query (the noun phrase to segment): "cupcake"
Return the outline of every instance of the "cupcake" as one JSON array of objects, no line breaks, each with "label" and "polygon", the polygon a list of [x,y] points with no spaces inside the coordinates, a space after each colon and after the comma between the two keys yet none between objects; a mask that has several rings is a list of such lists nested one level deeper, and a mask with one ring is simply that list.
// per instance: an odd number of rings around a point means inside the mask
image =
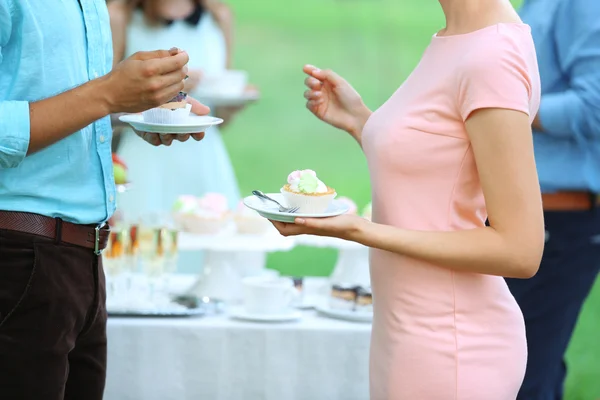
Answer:
[{"label": "cupcake", "polygon": [[160,124],[181,124],[189,117],[191,109],[191,105],[186,101],[187,97],[187,93],[181,92],[179,94],[168,102],[160,106],[143,112],[142,115],[144,122]]},{"label": "cupcake", "polygon": [[357,215],[358,209],[356,203],[351,199],[347,197],[341,197],[337,198],[337,202],[346,205],[348,208],[347,214]]},{"label": "cupcake", "polygon": [[229,223],[231,216],[228,206],[226,197],[217,193],[208,193],[202,198],[186,195],[179,197],[174,206],[174,218],[183,231],[198,234],[214,234],[223,230]]},{"label": "cupcake", "polygon": [[250,209],[244,205],[242,200],[238,205],[233,217],[239,234],[262,234],[269,230],[272,225],[270,223],[267,219],[263,218],[255,211]]},{"label": "cupcake", "polygon": [[288,183],[281,188],[281,192],[286,202],[289,207],[299,207],[297,213],[314,214],[322,213],[326,211],[337,194],[334,189],[327,186],[319,180],[315,172],[311,170],[304,170],[302,171],[295,171],[288,175]]}]

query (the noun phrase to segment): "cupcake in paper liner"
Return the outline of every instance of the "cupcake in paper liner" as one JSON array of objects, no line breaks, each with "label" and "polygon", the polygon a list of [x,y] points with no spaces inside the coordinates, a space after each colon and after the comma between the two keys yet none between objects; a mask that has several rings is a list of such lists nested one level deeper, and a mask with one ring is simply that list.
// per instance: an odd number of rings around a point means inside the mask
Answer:
[{"label": "cupcake in paper liner", "polygon": [[233,218],[235,222],[238,233],[246,235],[256,235],[263,234],[269,231],[272,227],[271,223],[266,219],[262,217],[255,211],[250,209],[244,205],[243,201],[241,201],[238,206]]},{"label": "cupcake in paper liner", "polygon": [[196,234],[216,234],[228,227],[231,221],[231,213],[228,207],[227,199],[224,195],[217,193],[208,193],[202,198],[186,195],[179,197],[174,206],[174,219],[183,231]]},{"label": "cupcake in paper liner", "polygon": [[288,177],[288,183],[281,188],[281,192],[285,200],[288,207],[299,207],[297,213],[304,214],[318,214],[326,212],[336,195],[335,189],[329,187],[319,180],[315,172],[311,170],[293,171]]},{"label": "cupcake in paper liner", "polygon": [[191,109],[191,105],[186,101],[187,97],[187,93],[181,92],[179,94],[168,102],[160,106],[143,112],[142,115],[144,122],[150,123],[171,125],[184,123],[190,115]]}]

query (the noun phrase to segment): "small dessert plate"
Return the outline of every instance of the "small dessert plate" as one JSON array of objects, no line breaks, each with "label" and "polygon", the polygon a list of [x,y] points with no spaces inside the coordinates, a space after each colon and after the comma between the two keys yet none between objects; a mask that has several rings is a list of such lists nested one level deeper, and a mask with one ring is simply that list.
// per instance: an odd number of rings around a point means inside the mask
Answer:
[{"label": "small dessert plate", "polygon": [[354,322],[371,323],[374,315],[370,312],[365,312],[348,310],[336,309],[323,305],[316,306],[316,311],[321,314],[330,318],[332,318]]},{"label": "small dessert plate", "polygon": [[204,132],[213,126],[223,123],[222,119],[210,116],[204,116],[190,115],[184,123],[178,124],[163,124],[149,123],[144,121],[142,114],[129,114],[118,117],[121,121],[130,125],[135,129],[141,132],[146,132],[162,134],[188,134]]},{"label": "small dessert plate", "polygon": [[302,312],[292,310],[286,313],[280,314],[258,314],[248,313],[245,309],[240,307],[235,309],[231,311],[230,316],[235,319],[254,322],[262,322],[269,323],[286,322],[298,320],[302,318]]},{"label": "small dessert plate", "polygon": [[244,105],[250,103],[254,102],[260,99],[260,94],[257,92],[246,92],[239,95],[234,95],[214,93],[202,93],[196,94],[196,99],[204,104],[208,104],[212,107],[239,107]]},{"label": "small dessert plate", "polygon": [[[338,216],[346,213],[349,209],[348,205],[341,201],[333,200],[326,212],[318,214],[292,213],[280,212],[275,204],[271,202],[265,201],[253,195],[245,198],[243,201],[246,206],[258,212],[263,217],[271,220],[288,223],[294,223],[295,219],[299,217],[304,218],[322,218]],[[285,198],[279,193],[271,193],[266,195],[282,204],[285,205]]]}]

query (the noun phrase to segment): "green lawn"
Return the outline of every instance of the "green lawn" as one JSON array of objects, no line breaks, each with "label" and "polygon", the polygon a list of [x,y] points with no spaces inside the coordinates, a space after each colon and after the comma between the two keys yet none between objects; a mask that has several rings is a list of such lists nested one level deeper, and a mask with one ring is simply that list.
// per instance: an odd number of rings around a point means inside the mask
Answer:
[{"label": "green lawn", "polygon": [[[259,103],[245,111],[224,130],[224,136],[244,194],[257,187],[265,191],[277,191],[291,169],[314,168],[324,180],[336,188],[339,194],[352,197],[361,207],[371,200],[367,164],[358,146],[345,134],[328,127],[315,119],[304,107],[302,66],[306,63],[334,69],[354,85],[371,108],[376,108],[386,100],[407,76],[417,63],[432,34],[443,26],[443,16],[436,1],[410,0],[229,0],[235,11],[238,25],[237,32],[236,67],[248,70],[254,83],[261,88],[263,97]],[[587,303],[569,353],[570,373],[567,390],[567,400],[600,400],[600,332],[598,328],[600,317],[600,281]],[[332,251],[301,248],[285,254],[276,254],[270,257],[269,266],[287,274],[324,276],[331,272],[337,255]]]}]

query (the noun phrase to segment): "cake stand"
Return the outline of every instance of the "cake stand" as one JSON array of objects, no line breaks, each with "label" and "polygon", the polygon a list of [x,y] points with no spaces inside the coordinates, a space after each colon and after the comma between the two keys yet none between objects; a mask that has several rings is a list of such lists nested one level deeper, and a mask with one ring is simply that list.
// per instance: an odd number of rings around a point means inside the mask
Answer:
[{"label": "cake stand", "polygon": [[307,235],[302,235],[297,237],[296,244],[301,245],[320,248],[331,248],[339,250],[337,262],[329,279],[332,284],[354,284],[367,287],[370,286],[369,257],[369,248],[361,244],[354,242],[336,238]]},{"label": "cake stand", "polygon": [[280,251],[289,251],[295,247],[295,239],[281,236],[278,232],[270,230],[267,234],[255,235],[243,235],[230,232],[213,235],[197,235],[181,232],[179,242],[179,249],[184,251],[201,250],[205,252],[205,258],[203,270],[195,282],[188,290],[186,294],[198,297],[205,303],[238,303],[242,296],[242,279],[249,276],[256,276],[270,274],[266,267],[266,258],[268,253]]}]

